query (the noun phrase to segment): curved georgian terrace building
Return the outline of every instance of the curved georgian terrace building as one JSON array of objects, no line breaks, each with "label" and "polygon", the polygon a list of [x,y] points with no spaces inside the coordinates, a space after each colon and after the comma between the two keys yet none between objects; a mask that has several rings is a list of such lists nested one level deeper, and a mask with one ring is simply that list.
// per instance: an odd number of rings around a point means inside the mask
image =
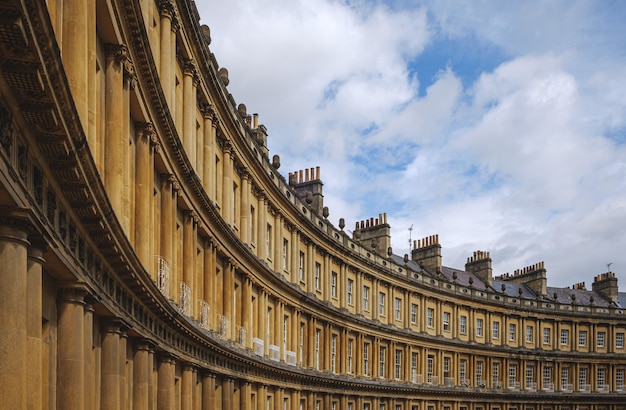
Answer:
[{"label": "curved georgian terrace building", "polygon": [[565,289],[548,287],[542,262],[493,278],[489,252],[476,251],[461,270],[442,266],[442,247],[436,234],[416,241],[410,255],[395,256],[390,249],[390,228],[385,214],[355,224],[352,235],[328,222],[319,167],[280,175],[278,158],[269,159],[266,128],[228,93],[228,73],[211,53],[209,27],[202,26],[194,2],[187,0],[4,0],[0,2],[0,330],[0,400],[6,409],[31,409],[422,410],[626,409],[624,389],[626,320],[615,274],[609,271],[596,276],[588,290],[583,283]]}]

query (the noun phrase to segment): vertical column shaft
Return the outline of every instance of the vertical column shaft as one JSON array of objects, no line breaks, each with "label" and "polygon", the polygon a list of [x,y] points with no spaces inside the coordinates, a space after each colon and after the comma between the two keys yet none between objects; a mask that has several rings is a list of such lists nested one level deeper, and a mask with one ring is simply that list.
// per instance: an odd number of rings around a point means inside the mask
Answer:
[{"label": "vertical column shaft", "polygon": [[102,335],[101,350],[102,354],[101,359],[101,404],[102,408],[114,410],[120,408],[120,334],[121,332],[119,323],[114,321],[110,321],[104,324],[102,331]]},{"label": "vertical column shaft", "polygon": [[28,248],[27,277],[27,290],[26,294],[27,312],[26,330],[27,336],[27,361],[26,366],[28,393],[27,397],[28,409],[41,409],[42,405],[42,311],[42,276],[44,259],[43,258],[43,242],[38,246],[32,246]]},{"label": "vertical column shaft", "polygon": [[62,53],[63,63],[72,94],[73,99],[77,109],[80,120],[86,130],[88,122],[88,69],[89,65],[84,63],[88,61],[89,17],[89,3],[82,0],[65,0],[63,3],[63,19],[62,46]]},{"label": "vertical column shaft", "polygon": [[160,359],[158,370],[158,380],[157,403],[157,410],[169,410],[173,408],[174,402],[174,368],[174,361],[170,356],[165,356]]},{"label": "vertical column shaft", "polygon": [[127,156],[125,155],[128,142],[124,134],[124,106],[122,102],[124,98],[123,71],[123,65],[128,53],[126,46],[115,44],[107,44],[105,48],[106,57],[105,76],[105,142],[104,149],[105,155],[104,180],[113,210],[117,213],[119,221],[123,220],[123,208],[125,187],[124,180],[126,173],[126,166]]},{"label": "vertical column shaft", "polygon": [[133,363],[133,382],[132,401],[133,409],[149,409],[149,385],[151,373],[151,367],[150,356],[151,346],[149,341],[145,340],[139,340],[136,345],[134,352]]},{"label": "vertical column shaft", "polygon": [[84,300],[86,293],[83,288],[68,287],[60,290],[58,306],[58,330],[57,353],[58,362],[57,375],[57,410],[69,409],[84,409],[84,356]]},{"label": "vertical column shaft", "polygon": [[152,204],[154,179],[154,161],[152,144],[156,142],[156,133],[151,123],[136,124],[137,131],[136,136],[135,177],[135,232],[134,236],[135,242],[135,250],[140,260],[149,272],[153,272],[152,265],[152,256],[150,251],[151,247],[153,230],[148,228],[152,226]]},{"label": "vertical column shaft", "polygon": [[[38,306],[27,306],[27,296],[29,296],[29,282],[35,281],[37,274],[30,275],[27,261],[28,243],[25,229],[14,227],[12,221],[8,221],[7,226],[0,226],[0,263],[2,267],[2,284],[0,288],[0,395],[3,404],[9,408],[26,408],[27,400],[27,370],[24,364],[27,363],[27,342],[30,333],[35,338],[37,333],[29,322]],[[39,316],[39,328],[41,328],[41,316]],[[1,218],[0,223],[6,222]]]}]

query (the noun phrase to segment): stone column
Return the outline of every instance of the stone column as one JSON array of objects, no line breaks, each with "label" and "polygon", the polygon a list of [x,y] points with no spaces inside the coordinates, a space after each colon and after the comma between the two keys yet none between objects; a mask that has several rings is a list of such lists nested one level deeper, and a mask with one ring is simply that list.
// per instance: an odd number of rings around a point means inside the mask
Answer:
[{"label": "stone column", "polygon": [[274,253],[273,257],[274,261],[274,269],[279,275],[283,275],[282,252],[282,242],[283,238],[282,231],[282,215],[277,211],[274,218]]},{"label": "stone column", "polygon": [[259,197],[258,221],[258,225],[257,234],[258,238],[256,246],[258,258],[263,261],[267,258],[266,236],[267,236],[266,216],[267,212],[266,207],[266,200],[263,194],[260,194]]},{"label": "stone column", "polygon": [[226,223],[230,225],[234,225],[233,198],[233,166],[232,153],[233,149],[229,142],[226,142],[223,151],[223,159],[222,163],[223,167],[222,202],[222,215]]},{"label": "stone column", "polygon": [[211,239],[207,239],[204,241],[203,254],[204,261],[203,282],[203,292],[202,299],[208,304],[208,308],[206,320],[206,325],[210,326],[211,323],[210,318],[210,312],[213,307],[212,304],[212,295],[214,284],[214,272],[212,271],[213,255],[213,245]]},{"label": "stone column", "polygon": [[120,409],[125,409],[127,405],[128,401],[127,381],[126,376],[127,354],[127,345],[128,337],[127,330],[129,329],[125,328],[120,328],[119,351],[119,357],[118,355],[119,365],[119,385]]},{"label": "stone column", "polygon": [[153,234],[154,230],[149,228],[152,226],[154,177],[154,161],[153,148],[157,143],[157,135],[152,123],[137,123],[135,127],[136,129],[135,176],[135,218],[134,248],[139,258],[148,272],[153,272],[153,261],[151,253],[151,245],[154,239]]},{"label": "stone column", "polygon": [[244,381],[243,381],[241,385],[240,392],[240,404],[239,406],[240,410],[252,410],[251,403],[251,386],[250,382]]},{"label": "stone column", "polygon": [[181,410],[192,410],[193,398],[193,366],[186,364],[183,368],[182,374],[181,387]]},{"label": "stone column", "polygon": [[161,85],[167,102],[171,106],[173,102],[174,68],[172,62],[172,31],[175,29],[176,23],[172,24],[175,17],[175,6],[173,0],[160,0],[158,4],[160,8],[160,24],[161,28],[160,35],[160,70],[159,72]]},{"label": "stone column", "polygon": [[227,338],[231,340],[233,339],[235,324],[235,318],[233,310],[234,284],[235,266],[232,260],[228,259],[226,262],[224,271],[223,292],[223,303],[222,310],[223,314],[228,320]]},{"label": "stone column", "polygon": [[300,246],[299,239],[299,234],[297,228],[294,226],[291,231],[291,282],[295,284],[299,285],[300,281],[299,274],[300,261],[299,246]]},{"label": "stone column", "polygon": [[[0,263],[2,270],[2,286],[0,286],[0,397],[3,404],[9,408],[26,408],[27,402],[27,362],[27,349],[31,325],[30,320],[37,308],[37,301],[32,307],[27,304],[30,287],[30,282],[35,281],[36,268],[30,276],[29,263],[27,259],[29,243],[27,239],[26,226],[20,227],[19,223],[0,217]],[[38,325],[41,332],[41,314]],[[33,332],[33,338],[38,334]]]},{"label": "stone column", "polygon": [[[215,198],[210,191],[210,180],[215,177],[214,167],[215,169],[215,156],[213,152],[213,147],[215,140],[213,136],[213,118],[215,114],[213,108],[210,104],[204,104],[201,108],[201,112],[203,117],[202,150],[202,159],[203,165],[201,177],[202,177],[202,183],[205,190],[211,199]],[[211,168],[211,163],[213,164],[213,168]]]},{"label": "stone column", "polygon": [[58,312],[57,371],[57,410],[65,410],[84,409],[85,396],[84,387],[85,371],[84,362],[84,300],[87,293],[85,289],[79,286],[75,287],[68,286],[59,290]]},{"label": "stone column", "polygon": [[215,409],[215,375],[211,374],[204,374],[202,381],[202,410],[211,410]]},{"label": "stone column", "polygon": [[123,207],[125,187],[126,164],[127,158],[125,154],[128,142],[124,132],[124,121],[125,117],[123,101],[124,99],[123,66],[128,57],[128,50],[125,45],[117,44],[106,44],[105,49],[106,58],[105,73],[105,139],[104,150],[105,154],[104,175],[104,180],[112,207],[118,216],[119,221],[123,221]]},{"label": "stone column", "polygon": [[[173,211],[174,207],[174,192],[173,185],[175,178],[169,174],[161,174],[161,229],[160,246],[161,248],[160,255],[168,265],[169,273],[168,281],[172,281],[173,257],[174,248],[173,235],[175,223],[173,219],[174,215]],[[168,296],[172,295],[171,289],[176,289],[170,282],[166,290]]]},{"label": "stone column", "polygon": [[216,160],[215,149],[217,130],[219,120],[216,113],[211,108],[211,123],[210,134],[207,139],[205,147],[207,144],[210,156],[208,159],[207,165],[209,177],[208,180],[208,193],[210,198],[214,201],[217,199],[216,185],[217,181],[216,176]]},{"label": "stone column", "polygon": [[257,402],[257,410],[266,410],[267,394],[267,386],[263,385],[259,385],[257,392],[258,399]]},{"label": "stone column", "polygon": [[251,338],[252,332],[251,311],[252,299],[251,295],[252,291],[252,283],[249,277],[245,273],[242,282],[242,326],[245,330],[246,334],[245,347],[251,347]]},{"label": "stone column", "polygon": [[61,53],[63,60],[63,64],[72,93],[72,97],[78,112],[79,117],[84,129],[87,129],[88,121],[88,80],[89,76],[88,67],[88,42],[90,30],[95,30],[95,27],[89,27],[89,13],[90,3],[83,0],[64,0],[62,3],[63,10],[62,11],[63,15]]},{"label": "stone column", "polygon": [[249,195],[250,185],[249,178],[250,180],[250,175],[248,171],[244,170],[241,177],[241,188],[240,193],[241,197],[240,206],[240,237],[242,241],[246,244],[250,242],[250,233],[249,218],[250,210]]},{"label": "stone column", "polygon": [[27,316],[26,325],[27,343],[26,348],[28,353],[26,366],[28,391],[27,398],[27,409],[41,409],[42,405],[42,310],[42,274],[44,261],[43,256],[43,251],[46,246],[45,242],[31,240],[32,245],[28,249],[27,253],[28,257],[27,266],[27,292],[26,290]]},{"label": "stone column", "polygon": [[92,353],[93,349],[93,335],[94,299],[90,296],[85,297],[84,316],[84,387],[85,409],[94,409],[96,404],[96,399],[94,379],[95,379],[93,357]]},{"label": "stone column", "polygon": [[233,400],[234,390],[234,380],[230,378],[225,378],[222,382],[222,410],[233,410],[234,406]]},{"label": "stone column", "polygon": [[183,264],[182,281],[191,289],[190,300],[183,301],[189,305],[185,307],[182,299],[183,295],[181,295],[181,301],[180,305],[189,315],[193,315],[193,309],[191,305],[192,300],[196,300],[193,296],[195,288],[194,278],[196,249],[194,245],[195,227],[197,218],[195,211],[187,211],[184,216],[183,229]]},{"label": "stone column", "polygon": [[174,367],[175,363],[173,358],[169,355],[165,355],[159,359],[158,375],[157,406],[157,410],[169,410],[173,408],[174,402]]},{"label": "stone column", "polygon": [[197,69],[194,60],[190,59],[185,62],[183,66],[183,121],[182,140],[184,148],[192,166],[194,167],[199,175],[203,175],[198,167],[198,158],[201,158],[201,152],[196,152],[196,101]]},{"label": "stone column", "polygon": [[105,322],[102,329],[101,355],[101,406],[103,409],[112,410],[120,408],[120,337],[121,331],[120,326],[120,322],[113,320]]},{"label": "stone column", "polygon": [[149,385],[152,365],[151,367],[150,355],[152,343],[149,340],[141,339],[136,342],[133,361],[133,381],[132,404],[132,409],[145,410],[149,409]]}]

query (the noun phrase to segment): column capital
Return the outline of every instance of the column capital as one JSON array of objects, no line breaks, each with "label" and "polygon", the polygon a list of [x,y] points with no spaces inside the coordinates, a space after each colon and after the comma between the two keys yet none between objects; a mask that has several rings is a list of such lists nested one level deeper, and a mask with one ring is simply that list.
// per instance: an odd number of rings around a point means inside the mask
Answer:
[{"label": "column capital", "polygon": [[176,14],[176,8],[175,4],[173,0],[159,0],[158,2],[158,6],[160,13],[161,17],[166,17],[170,19],[174,19]]},{"label": "column capital", "polygon": [[213,120],[213,119],[216,115],[215,109],[212,104],[210,102],[206,103],[202,103],[200,106],[200,110],[205,120]]},{"label": "column capital", "polygon": [[135,89],[137,82],[137,75],[135,69],[134,64],[128,56],[123,62],[123,70],[124,80],[128,82],[131,89]]},{"label": "column capital", "polygon": [[89,290],[85,284],[81,283],[69,283],[64,285],[63,285],[58,288],[58,297],[60,301],[65,302],[76,304],[85,305],[85,298],[90,294]]},{"label": "column capital", "polygon": [[129,52],[127,46],[124,44],[119,44],[107,43],[104,48],[105,50],[105,54],[107,61],[111,60],[115,60],[119,64],[124,64],[129,58]]},{"label": "column capital", "polygon": [[149,353],[153,353],[156,346],[156,343],[150,339],[144,338],[133,338],[134,344],[136,349],[140,351],[146,351]]}]

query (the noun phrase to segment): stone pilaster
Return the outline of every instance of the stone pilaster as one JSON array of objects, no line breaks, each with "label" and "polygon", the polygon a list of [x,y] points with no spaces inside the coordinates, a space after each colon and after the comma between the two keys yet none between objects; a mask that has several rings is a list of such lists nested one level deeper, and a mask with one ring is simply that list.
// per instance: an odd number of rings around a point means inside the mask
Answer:
[{"label": "stone pilaster", "polygon": [[183,366],[182,374],[181,387],[181,410],[192,410],[193,404],[193,377],[194,371],[191,365],[187,364]]}]

